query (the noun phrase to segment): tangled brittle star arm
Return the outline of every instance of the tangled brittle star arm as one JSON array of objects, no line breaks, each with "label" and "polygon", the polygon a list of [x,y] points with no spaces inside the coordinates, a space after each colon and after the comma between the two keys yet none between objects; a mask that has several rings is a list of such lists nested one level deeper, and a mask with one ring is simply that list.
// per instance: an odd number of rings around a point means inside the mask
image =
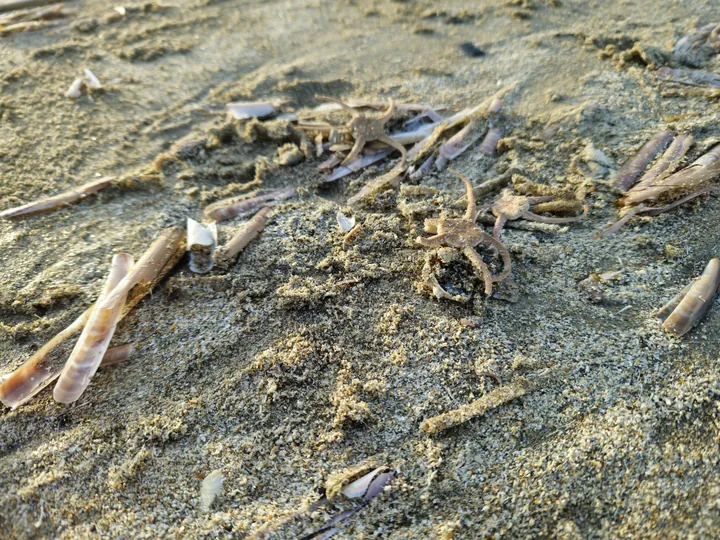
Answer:
[{"label": "tangled brittle star arm", "polygon": [[364,147],[367,142],[364,137],[358,136],[354,141],[354,143],[350,151],[340,164],[341,166],[345,166],[354,160],[360,153]]},{"label": "tangled brittle star arm", "polygon": [[589,205],[585,204],[583,207],[583,212],[580,216],[566,217],[562,218],[541,216],[530,211],[523,212],[521,216],[525,219],[548,224],[561,224],[581,221],[586,218],[589,212]]},{"label": "tangled brittle star arm", "polygon": [[508,220],[507,217],[502,214],[497,214],[493,227],[493,237],[499,241],[501,241],[502,237],[502,232],[504,227]]},{"label": "tangled brittle star arm", "polygon": [[396,149],[400,152],[402,157],[399,167],[403,167],[407,159],[407,152],[403,145],[395,141],[386,135],[383,135],[379,137],[378,136],[377,140],[392,147]]},{"label": "tangled brittle star arm", "polygon": [[485,287],[484,291],[486,295],[490,296],[492,292],[493,283],[495,280],[492,275],[488,266],[474,249],[470,247],[463,248],[463,253],[471,263],[476,273],[481,280],[483,280]]},{"label": "tangled brittle star arm", "polygon": [[510,274],[511,268],[511,256],[506,246],[499,240],[489,235],[485,235],[484,243],[487,243],[495,248],[503,261],[503,272],[492,278],[495,283],[503,280]]}]

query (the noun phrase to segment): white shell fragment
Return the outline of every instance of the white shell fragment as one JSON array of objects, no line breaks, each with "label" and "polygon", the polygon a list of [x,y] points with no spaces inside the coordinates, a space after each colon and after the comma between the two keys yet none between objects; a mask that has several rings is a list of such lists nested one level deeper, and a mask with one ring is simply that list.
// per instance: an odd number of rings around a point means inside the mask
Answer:
[{"label": "white shell fragment", "polygon": [[228,112],[228,113],[232,118],[240,120],[254,118],[264,118],[272,115],[276,113],[276,110],[273,104],[268,102],[233,102],[225,104]]},{"label": "white shell fragment", "polygon": [[387,467],[380,467],[354,481],[342,488],[340,492],[346,497],[350,499],[362,498],[366,500],[370,500],[382,492],[385,487],[390,483],[394,475],[393,471]]},{"label": "white shell fragment", "polygon": [[189,266],[191,271],[200,274],[209,272],[214,265],[213,256],[217,242],[217,229],[215,223],[205,226],[190,218],[187,219],[187,250],[190,254],[190,259]]},{"label": "white shell fragment", "polygon": [[223,484],[225,478],[219,470],[214,470],[203,480],[200,491],[201,509],[205,512],[209,511],[216,497],[222,492]]},{"label": "white shell fragment", "polygon": [[93,72],[88,69],[84,69],[85,80],[85,84],[89,87],[94,88],[102,88],[102,85],[100,81]]},{"label": "white shell fragment", "polygon": [[75,99],[79,98],[82,94],[82,90],[85,84],[85,80],[83,76],[79,78],[75,79],[68,89],[66,93],[65,92],[66,97],[70,98]]},{"label": "white shell fragment", "polygon": [[343,233],[347,233],[354,228],[356,221],[354,216],[352,217],[348,217],[338,211],[336,215],[336,219],[339,227]]}]

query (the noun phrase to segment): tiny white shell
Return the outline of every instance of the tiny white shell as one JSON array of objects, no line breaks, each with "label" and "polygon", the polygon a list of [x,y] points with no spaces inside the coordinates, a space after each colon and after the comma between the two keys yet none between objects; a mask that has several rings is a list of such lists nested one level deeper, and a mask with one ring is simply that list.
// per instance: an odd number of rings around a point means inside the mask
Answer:
[{"label": "tiny white shell", "polygon": [[219,470],[214,470],[203,480],[200,491],[201,509],[206,512],[209,511],[215,499],[222,491],[225,478]]},{"label": "tiny white shell", "polygon": [[73,82],[70,86],[65,95],[70,98],[75,99],[79,98],[82,94],[82,90],[85,84],[85,78],[81,77],[73,81]]},{"label": "tiny white shell", "polygon": [[347,233],[354,228],[356,222],[355,217],[348,217],[338,211],[336,215],[336,219],[338,224],[340,228],[343,233]]},{"label": "tiny white shell", "polygon": [[272,115],[277,111],[271,102],[233,102],[226,105],[229,114],[232,118],[237,119],[262,118]]},{"label": "tiny white shell", "polygon": [[84,69],[85,81],[86,86],[93,88],[102,88],[102,85],[98,78],[95,76],[93,72],[88,69]]}]

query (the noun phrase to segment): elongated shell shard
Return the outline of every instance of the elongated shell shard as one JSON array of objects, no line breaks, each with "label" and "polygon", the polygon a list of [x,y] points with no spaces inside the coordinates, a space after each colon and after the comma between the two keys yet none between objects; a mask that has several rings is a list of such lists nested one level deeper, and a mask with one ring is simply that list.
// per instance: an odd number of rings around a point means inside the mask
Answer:
[{"label": "elongated shell shard", "polygon": [[635,156],[628,161],[619,171],[614,181],[615,185],[626,192],[635,182],[646,167],[674,138],[673,133],[668,129],[657,134],[642,146]]},{"label": "elongated shell shard", "polygon": [[187,249],[190,254],[190,260],[189,264],[190,270],[196,273],[206,273],[210,271],[214,265],[213,256],[217,241],[217,230],[215,222],[206,227],[188,217],[187,224]]},{"label": "elongated shell shard", "polygon": [[663,328],[676,337],[680,337],[697,325],[711,306],[720,284],[720,259],[714,257],[708,263],[700,277],[691,284],[688,291],[679,302],[675,296],[660,312],[659,316],[667,312],[669,307],[675,304],[676,306],[663,322]]},{"label": "elongated shell shard", "polygon": [[14,409],[24,403],[51,382],[58,374],[58,369],[48,362],[48,356],[59,345],[81,330],[93,311],[91,306],[70,325],[50,340],[0,384],[0,401],[5,405]]},{"label": "elongated shell shard", "polygon": [[225,104],[230,117],[237,119],[264,118],[275,114],[276,110],[273,104],[268,102],[232,102]]},{"label": "elongated shell shard", "polygon": [[234,263],[240,253],[264,228],[271,210],[271,207],[265,207],[258,211],[253,217],[227,244],[219,248],[215,254],[215,261],[219,266],[226,267]]},{"label": "elongated shell shard", "polygon": [[111,268],[105,287],[85,326],[76,345],[62,371],[54,389],[53,394],[55,400],[62,403],[71,403],[77,400],[85,390],[97,370],[114,334],[116,326],[121,317],[126,294],[121,296],[110,308],[104,308],[100,305],[132,268],[133,260],[130,255],[123,253],[114,256],[112,261]]},{"label": "elongated shell shard", "polygon": [[217,221],[224,221],[239,216],[241,217],[249,214],[264,206],[268,206],[296,196],[297,192],[295,188],[288,188],[276,191],[251,197],[242,196],[219,201],[208,206],[204,212],[206,218]]},{"label": "elongated shell shard", "polygon": [[222,491],[225,478],[219,470],[214,470],[203,480],[200,491],[201,505],[201,509],[206,512],[209,511],[215,499]]},{"label": "elongated shell shard", "polygon": [[49,211],[68,205],[98,191],[110,186],[114,182],[114,177],[102,177],[100,179],[87,183],[67,192],[62,193],[57,195],[0,212],[0,219],[15,219]]},{"label": "elongated shell shard", "polygon": [[489,130],[479,148],[482,153],[488,156],[494,156],[499,141],[502,137],[502,133],[498,128],[493,128]]},{"label": "elongated shell shard", "polygon": [[[109,309],[124,296],[129,294],[125,312],[134,306],[162,277],[179,259],[183,251],[185,235],[184,227],[176,226],[163,230],[158,238],[154,241],[129,272],[106,299],[99,305],[104,309]],[[131,291],[135,286],[141,286],[138,291]]]},{"label": "elongated shell shard", "polygon": [[101,367],[119,364],[128,360],[134,351],[134,343],[129,343],[109,348],[104,355],[101,362]]}]

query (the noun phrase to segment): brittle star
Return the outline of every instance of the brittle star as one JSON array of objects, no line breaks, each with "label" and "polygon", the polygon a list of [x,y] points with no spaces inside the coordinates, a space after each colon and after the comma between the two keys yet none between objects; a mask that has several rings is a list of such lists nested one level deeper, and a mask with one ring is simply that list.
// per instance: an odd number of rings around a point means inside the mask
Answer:
[{"label": "brittle star", "polygon": [[[428,238],[418,237],[417,242],[426,247],[434,247],[447,246],[461,250],[471,263],[477,275],[484,283],[485,287],[484,292],[491,296],[493,283],[502,281],[509,275],[511,268],[511,260],[509,252],[503,243],[486,233],[475,224],[477,213],[476,203],[471,183],[468,178],[453,170],[465,184],[467,191],[467,209],[463,218],[448,218],[426,219],[424,223],[424,231],[435,235]],[[481,244],[486,244],[495,248],[502,259],[504,267],[502,272],[496,276],[492,275],[487,265],[473,247]]]},{"label": "brittle star", "polygon": [[353,139],[354,143],[349,153],[341,163],[341,165],[346,165],[358,156],[366,144],[373,141],[378,141],[397,149],[402,155],[402,160],[399,166],[401,167],[405,164],[407,153],[403,145],[390,138],[385,131],[385,124],[389,121],[393,114],[395,107],[394,101],[391,98],[388,110],[382,116],[376,117],[369,117],[339,100],[325,96],[317,96],[318,98],[330,101],[338,104],[344,109],[348,111],[353,117],[346,125],[346,129]]},{"label": "brittle star", "polygon": [[537,210],[541,212],[566,211],[568,205],[575,201],[557,200],[552,196],[533,196],[515,195],[511,189],[505,189],[497,200],[488,205],[484,205],[481,210],[491,210],[496,217],[493,232],[494,239],[501,241],[503,228],[506,222],[511,220],[524,219],[549,224],[560,224],[580,221],[587,216],[589,208],[587,204],[582,204],[583,215],[564,218],[540,216],[530,210]]}]

